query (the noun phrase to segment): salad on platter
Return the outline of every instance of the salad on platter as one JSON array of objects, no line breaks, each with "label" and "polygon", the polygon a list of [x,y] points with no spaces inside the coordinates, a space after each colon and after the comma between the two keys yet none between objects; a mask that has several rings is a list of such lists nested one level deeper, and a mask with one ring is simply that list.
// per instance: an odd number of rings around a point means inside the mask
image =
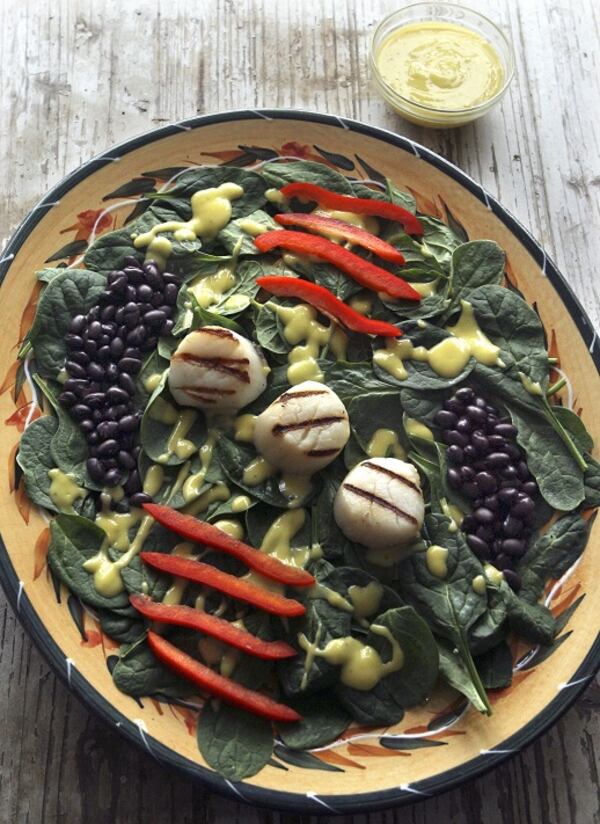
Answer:
[{"label": "salad on platter", "polygon": [[509,687],[513,676],[512,636],[544,648],[562,628],[544,601],[548,581],[562,578],[587,545],[591,509],[600,504],[600,465],[591,455],[593,443],[579,416],[559,399],[568,378],[559,374],[538,315],[506,277],[504,251],[492,240],[468,240],[460,224],[416,212],[415,199],[389,182],[350,180],[319,162],[284,160],[263,162],[254,169],[206,166],[183,170],[163,190],[147,193],[125,226],[98,236],[77,264],[38,271],[43,287],[34,320],[19,353],[45,413],[25,427],[17,456],[29,499],[51,515],[48,561],[52,576],[98,618],[103,632],[121,646],[111,674],[118,689],[133,697],[183,703],[198,710],[197,743],[206,763],[232,781],[248,778],[272,761],[273,751],[300,752],[328,745],[352,726],[391,727],[444,682],[484,715],[492,712],[488,691]]}]

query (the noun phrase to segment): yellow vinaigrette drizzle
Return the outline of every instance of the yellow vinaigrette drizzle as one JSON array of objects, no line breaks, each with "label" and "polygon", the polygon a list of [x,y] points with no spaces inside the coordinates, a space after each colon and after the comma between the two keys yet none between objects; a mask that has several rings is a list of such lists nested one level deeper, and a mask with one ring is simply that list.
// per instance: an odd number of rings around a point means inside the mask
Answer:
[{"label": "yellow vinaigrette drizzle", "polygon": [[505,78],[505,71],[499,54],[489,41],[476,31],[461,25],[439,21],[422,21],[401,26],[386,37],[375,55],[375,61],[382,78],[398,95],[420,105],[435,109],[454,111],[468,109],[483,103],[495,96],[502,88]]}]

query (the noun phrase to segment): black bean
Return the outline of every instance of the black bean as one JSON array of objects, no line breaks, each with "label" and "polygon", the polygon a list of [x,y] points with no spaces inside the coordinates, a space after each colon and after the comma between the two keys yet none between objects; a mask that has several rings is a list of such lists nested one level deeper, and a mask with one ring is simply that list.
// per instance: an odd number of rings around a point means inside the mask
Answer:
[{"label": "black bean", "polygon": [[494,513],[490,510],[484,507],[480,507],[473,512],[473,516],[478,522],[483,524],[488,525],[494,522],[495,518]]},{"label": "black bean", "polygon": [[479,432],[474,432],[471,436],[471,444],[479,453],[483,454],[487,454],[489,450],[489,443],[488,439],[484,435]]},{"label": "black bean", "polygon": [[165,272],[162,276],[165,284],[174,284],[178,289],[181,285],[181,278],[174,274]]},{"label": "black bean", "polygon": [[153,295],[150,301],[152,308],[158,308],[163,302],[164,298],[161,292],[157,292],[153,294]]},{"label": "black bean", "polygon": [[113,321],[116,312],[116,308],[114,304],[106,306],[101,312],[100,317],[101,322],[104,324],[108,323],[109,321]]},{"label": "black bean", "polygon": [[129,404],[117,404],[107,408],[106,412],[110,414],[109,420],[119,420],[130,412]]},{"label": "black bean", "polygon": [[453,444],[458,446],[464,449],[468,445],[469,441],[467,436],[462,433],[455,430],[449,430],[444,433],[446,442],[449,444]]},{"label": "black bean", "polygon": [[119,421],[119,428],[121,432],[132,432],[136,430],[138,425],[139,419],[137,415],[133,414],[129,414],[122,417]]},{"label": "black bean", "polygon": [[488,415],[493,415],[497,416],[498,414],[498,410],[493,406],[489,404],[486,404],[485,410]]},{"label": "black bean", "polygon": [[109,345],[104,345],[99,348],[96,356],[98,360],[102,363],[107,363],[111,358],[111,353]]},{"label": "black bean", "polygon": [[140,347],[142,353],[146,353],[152,351],[156,347],[158,339],[156,336],[152,335],[143,342]]},{"label": "black bean", "polygon": [[107,274],[107,284],[111,285],[124,274],[122,270],[113,270]]},{"label": "black bean", "polygon": [[505,447],[505,441],[503,437],[496,435],[492,434],[488,436],[488,441],[492,449],[496,451],[503,451]]},{"label": "black bean", "polygon": [[142,316],[147,312],[151,311],[155,308],[152,304],[151,302],[145,302],[143,303],[139,303],[138,306],[140,313],[141,317]]},{"label": "black bean", "polygon": [[124,500],[112,503],[112,509],[116,512],[121,514],[125,514],[129,513],[130,509],[129,503]]},{"label": "black bean", "polygon": [[119,439],[122,449],[128,451],[133,455],[133,448],[135,441],[135,433],[120,433]]},{"label": "black bean", "polygon": [[97,424],[103,421],[104,419],[104,410],[97,409],[99,410],[94,410],[92,414],[92,418]]},{"label": "black bean", "polygon": [[461,387],[454,393],[454,397],[459,401],[464,404],[470,404],[474,397],[474,391],[469,387]]},{"label": "black bean", "polygon": [[166,315],[167,319],[170,319],[173,313],[173,307],[165,304],[163,303],[158,307],[160,311],[161,311]]},{"label": "black bean", "polygon": [[99,483],[103,482],[105,477],[105,473],[103,468],[100,462],[97,458],[93,457],[87,460],[86,464],[88,472],[93,481]]},{"label": "black bean", "polygon": [[471,467],[464,465],[460,471],[462,480],[465,482],[473,482],[475,479],[475,471]]},{"label": "black bean", "polygon": [[87,316],[88,324],[95,321],[99,320],[101,310],[99,306],[95,305],[88,310]]},{"label": "black bean", "polygon": [[142,270],[142,265],[139,259],[134,255],[129,255],[124,257],[123,264],[128,267],[135,268]]},{"label": "black bean", "polygon": [[178,294],[178,288],[175,284],[167,283],[164,290],[164,298],[166,303],[173,306],[175,305],[177,300]]},{"label": "black bean", "polygon": [[116,364],[111,362],[107,364],[105,372],[106,372],[106,380],[112,383],[118,378],[119,370]]},{"label": "black bean", "polygon": [[491,544],[494,540],[494,531],[490,526],[481,525],[477,527],[475,534],[477,537],[489,544]]},{"label": "black bean", "polygon": [[147,283],[154,289],[158,289],[162,290],[164,287],[164,283],[163,278],[157,266],[153,262],[149,262],[144,265],[144,271]]},{"label": "black bean", "polygon": [[479,489],[477,485],[473,482],[468,482],[463,484],[463,492],[468,498],[473,499],[477,498],[479,495]]},{"label": "black bean", "polygon": [[90,378],[95,381],[102,381],[105,375],[105,371],[103,367],[99,364],[95,362],[91,362],[87,368],[87,373]]},{"label": "black bean", "polygon": [[112,338],[115,334],[117,329],[117,323],[110,321],[101,323],[101,326],[103,334],[108,336]]},{"label": "black bean", "polygon": [[68,378],[65,382],[63,386],[64,390],[70,392],[74,393],[75,395],[80,396],[85,392],[88,387],[88,383],[87,380],[78,379],[72,378]]},{"label": "black bean", "polygon": [[118,383],[121,388],[130,396],[134,394],[136,390],[135,384],[130,375],[126,373],[121,373],[118,378]]},{"label": "black bean", "polygon": [[496,495],[487,495],[483,501],[483,505],[487,508],[495,512],[499,509],[499,503],[498,499]]},{"label": "black bean", "polygon": [[493,434],[497,421],[497,417],[493,415],[488,415],[486,419],[485,428],[487,434]]},{"label": "black bean", "polygon": [[83,366],[87,366],[90,362],[90,358],[85,351],[81,350],[79,351],[73,351],[69,353],[69,359]]},{"label": "black bean", "polygon": [[472,405],[473,405],[483,410],[485,410],[487,406],[486,402],[483,398],[478,396],[472,401]]},{"label": "black bean", "polygon": [[125,390],[118,386],[112,386],[107,390],[106,395],[107,399],[110,404],[117,404],[126,403],[130,400],[128,394]]},{"label": "black bean", "polygon": [[117,466],[117,462],[116,457],[113,457],[109,458],[104,458],[102,461],[103,465],[105,469],[109,469],[116,468]]},{"label": "black bean", "polygon": [[458,420],[455,428],[460,432],[464,434],[469,434],[473,427],[472,423],[467,416],[461,416]]},{"label": "black bean", "polygon": [[497,434],[503,437],[510,439],[515,439],[518,431],[516,427],[510,423],[500,422],[495,425],[494,430],[495,434]]},{"label": "black bean", "polygon": [[137,287],[137,299],[141,302],[147,302],[151,300],[153,293],[152,288],[147,284],[144,283]]},{"label": "black bean", "polygon": [[522,457],[522,453],[519,447],[514,443],[509,443],[504,443],[504,445],[500,451],[504,451],[508,454],[512,461],[517,461]]},{"label": "black bean", "polygon": [[512,486],[501,488],[498,493],[498,497],[501,502],[508,505],[512,505],[517,497],[517,490]]},{"label": "black bean", "polygon": [[506,453],[502,452],[491,452],[487,457],[487,461],[489,466],[496,468],[500,468],[504,467],[508,465],[510,461],[509,457]]},{"label": "black bean", "polygon": [[130,474],[128,479],[124,486],[124,490],[127,495],[131,495],[141,490],[141,480],[139,474],[137,470],[133,470]]},{"label": "black bean", "polygon": [[521,577],[515,572],[509,568],[507,568],[502,570],[505,579],[507,583],[513,591],[518,592],[520,589],[522,584]]},{"label": "black bean", "polygon": [[470,405],[466,407],[466,414],[475,424],[480,425],[484,425],[486,421],[486,414],[484,410],[474,405]]},{"label": "black bean", "polygon": [[118,324],[122,324],[124,320],[125,314],[125,310],[123,306],[118,308],[115,314],[115,322]]},{"label": "black bean", "polygon": [[464,458],[463,451],[458,445],[452,445],[448,447],[446,454],[449,462],[455,465],[462,465]]},{"label": "black bean", "polygon": [[466,540],[469,546],[476,555],[481,559],[488,560],[491,556],[490,549],[488,543],[484,541],[476,535],[470,534],[466,536]]},{"label": "black bean", "polygon": [[528,521],[534,513],[535,507],[534,501],[528,495],[524,495],[512,506],[512,513],[517,517]]},{"label": "black bean", "polygon": [[97,392],[95,393],[91,393],[85,396],[85,400],[87,405],[94,409],[100,409],[104,405],[105,401],[105,397],[104,393]]},{"label": "black bean", "polygon": [[124,269],[124,271],[127,276],[129,283],[136,285],[141,284],[143,280],[143,272],[137,267],[129,266]]},{"label": "black bean", "polygon": [[114,468],[110,468],[106,473],[105,477],[105,481],[106,486],[112,487],[117,486],[121,482],[122,476],[118,469]]},{"label": "black bean", "polygon": [[497,486],[496,480],[492,474],[486,471],[476,473],[475,480],[484,495],[492,493],[496,490]]},{"label": "black bean", "polygon": [[136,466],[136,462],[132,455],[128,452],[124,450],[120,450],[117,455],[117,462],[123,469],[128,470],[133,470]]},{"label": "black bean", "polygon": [[125,291],[125,299],[129,302],[135,301],[137,296],[135,286],[128,284]]},{"label": "black bean", "polygon": [[509,556],[501,552],[497,552],[495,558],[493,562],[496,567],[501,570],[510,567],[512,560]]},{"label": "black bean", "polygon": [[509,514],[504,520],[502,524],[502,529],[506,538],[514,538],[521,534],[523,528],[523,524],[521,520],[511,514]]},{"label": "black bean", "polygon": [[102,329],[101,324],[98,320],[94,320],[88,325],[87,330],[87,336],[89,340],[95,340],[99,338],[102,333]]},{"label": "black bean", "polygon": [[140,371],[142,365],[142,361],[137,357],[125,356],[119,360],[118,365],[119,370],[135,375]]},{"label": "black bean", "polygon": [[448,481],[453,488],[458,489],[462,486],[462,481],[461,474],[458,469],[450,468],[447,472]]},{"label": "black bean", "polygon": [[151,496],[143,492],[138,492],[130,496],[130,504],[133,506],[139,507],[146,503],[152,503],[153,500]]},{"label": "black bean", "polygon": [[94,357],[97,351],[98,347],[96,341],[92,340],[86,340],[83,345],[84,350],[90,357]]},{"label": "black bean", "polygon": [[443,407],[445,410],[450,411],[454,413],[458,416],[464,414],[464,407],[459,401],[454,398],[451,398],[444,402]]},{"label": "black bean", "polygon": [[119,432],[119,427],[117,422],[111,421],[104,421],[97,425],[99,426],[97,428],[98,433],[103,440],[113,439],[117,437]]},{"label": "black bean", "polygon": [[502,541],[502,552],[510,556],[521,556],[524,552],[526,548],[523,540],[515,538],[507,538]]},{"label": "black bean", "polygon": [[160,336],[164,337],[170,335],[175,325],[174,320],[170,319],[167,319],[162,326],[159,331]]},{"label": "black bean", "polygon": [[99,347],[104,347],[109,345],[111,340],[110,336],[106,334],[102,334],[98,339],[97,342]]},{"label": "black bean", "polygon": [[110,286],[110,290],[113,295],[117,295],[121,296],[125,294],[127,287],[127,280],[124,274],[120,274],[120,275]]},{"label": "black bean", "polygon": [[128,333],[127,338],[127,343],[132,345],[139,346],[146,340],[147,332],[143,325],[138,325]]},{"label": "black bean", "polygon": [[476,460],[478,456],[476,449],[470,444],[464,448],[463,452],[465,460],[471,462]]},{"label": "black bean", "polygon": [[165,314],[161,310],[157,309],[152,309],[154,310],[145,313],[143,317],[143,322],[152,327],[160,327],[164,323],[166,319]]},{"label": "black bean", "polygon": [[109,349],[111,357],[117,360],[120,358],[124,350],[124,344],[123,340],[119,337],[115,337],[111,342]]},{"label": "black bean", "polygon": [[464,532],[469,533],[474,532],[478,528],[478,524],[471,514],[464,516],[461,526]]},{"label": "black bean", "polygon": [[78,335],[68,334],[65,338],[65,343],[67,348],[72,351],[80,351],[84,346],[84,342],[83,338]]},{"label": "black bean", "polygon": [[118,450],[118,444],[117,440],[113,439],[109,439],[102,442],[98,448],[98,453],[99,457],[104,458],[110,458],[116,454]]},{"label": "black bean", "polygon": [[526,481],[522,486],[522,491],[531,497],[537,494],[538,488],[536,482],[531,480],[532,481]]},{"label": "black bean", "polygon": [[518,475],[516,468],[511,464],[508,465],[501,470],[501,475],[504,479],[512,481],[517,481]]},{"label": "black bean", "polygon": [[525,481],[529,478],[529,472],[527,464],[525,461],[521,460],[516,467],[517,473],[520,480]]},{"label": "black bean", "polygon": [[68,407],[72,406],[77,400],[77,396],[73,392],[67,391],[63,391],[65,392],[60,393],[58,397],[59,402]]},{"label": "black bean", "polygon": [[80,335],[86,325],[86,317],[81,314],[77,314],[71,321],[69,327],[69,332],[75,335]]},{"label": "black bean", "polygon": [[86,418],[79,422],[79,427],[85,434],[89,434],[95,430],[95,425],[92,419]]},{"label": "black bean", "polygon": [[449,411],[444,409],[440,409],[436,414],[434,418],[434,423],[442,429],[446,429],[453,428],[456,424],[458,419],[455,413]]}]

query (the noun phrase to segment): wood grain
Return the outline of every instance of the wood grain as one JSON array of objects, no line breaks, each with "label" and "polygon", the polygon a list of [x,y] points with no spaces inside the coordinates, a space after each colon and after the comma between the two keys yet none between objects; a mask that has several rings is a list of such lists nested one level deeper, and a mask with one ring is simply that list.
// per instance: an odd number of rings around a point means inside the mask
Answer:
[{"label": "wood grain", "polygon": [[[405,123],[387,109],[370,85],[366,60],[369,38],[378,20],[398,5],[390,0],[330,0],[302,4],[288,0],[219,0],[191,3],[180,0],[123,2],[68,0],[17,2],[0,3],[0,81],[3,103],[0,130],[0,178],[4,183],[0,209],[0,237],[7,236],[43,192],[80,163],[112,143],[165,122],[220,109],[267,106],[304,107],[360,119],[409,135],[456,163],[482,183],[534,233],[557,262],[596,325],[600,322],[600,203],[599,58],[600,10],[593,0],[558,4],[549,0],[482,0],[475,5],[507,28],[517,53],[516,78],[501,108],[482,121],[459,131],[428,131]],[[86,712],[50,671],[0,598],[0,822],[53,822],[203,824],[300,824],[309,818],[258,811],[215,797],[169,773]],[[347,824],[390,824],[397,822],[519,822],[556,824],[600,822],[598,771],[600,748],[600,686],[597,681],[549,733],[498,770],[456,791],[404,809],[345,818]]]}]

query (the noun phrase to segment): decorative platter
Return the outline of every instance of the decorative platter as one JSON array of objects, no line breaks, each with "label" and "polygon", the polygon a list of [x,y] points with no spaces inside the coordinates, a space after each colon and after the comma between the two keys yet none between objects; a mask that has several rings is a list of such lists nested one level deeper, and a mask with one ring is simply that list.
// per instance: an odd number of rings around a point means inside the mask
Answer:
[{"label": "decorative platter", "polygon": [[118,145],[75,170],[38,203],[15,232],[0,261],[1,290],[0,319],[4,332],[0,341],[0,420],[5,431],[0,445],[0,496],[1,518],[0,580],[12,605],[30,635],[63,680],[93,710],[158,761],[226,796],[262,806],[314,814],[364,812],[426,798],[473,778],[522,749],[558,719],[592,679],[600,664],[600,596],[595,582],[600,578],[600,532],[591,507],[581,513],[592,526],[587,548],[575,564],[545,585],[543,600],[560,627],[552,643],[538,646],[510,639],[513,670],[511,686],[489,692],[493,715],[479,715],[459,693],[438,688],[425,703],[407,710],[399,724],[374,729],[353,724],[333,743],[307,751],[294,749],[277,740],[270,760],[257,774],[237,783],[207,767],[196,741],[197,705],[192,701],[160,701],[154,698],[134,699],[116,689],[112,676],[120,645],[104,632],[94,611],[86,607],[53,576],[46,560],[50,537],[47,515],[29,501],[16,455],[23,430],[41,415],[26,363],[16,357],[33,320],[42,285],[34,274],[45,266],[69,266],[84,253],[94,239],[123,225],[141,210],[140,199],[157,191],[183,169],[209,164],[251,169],[263,163],[297,159],[318,162],[351,180],[379,184],[387,178],[414,197],[419,211],[438,218],[467,240],[494,240],[506,252],[505,285],[522,295],[540,316],[558,377],[563,374],[570,378],[560,390],[560,402],[578,415],[597,444],[600,440],[600,418],[595,413],[600,403],[600,343],[584,311],[551,260],[529,233],[482,187],[449,162],[405,137],[343,118],[300,111],[246,110],[195,118],[155,130]]}]

